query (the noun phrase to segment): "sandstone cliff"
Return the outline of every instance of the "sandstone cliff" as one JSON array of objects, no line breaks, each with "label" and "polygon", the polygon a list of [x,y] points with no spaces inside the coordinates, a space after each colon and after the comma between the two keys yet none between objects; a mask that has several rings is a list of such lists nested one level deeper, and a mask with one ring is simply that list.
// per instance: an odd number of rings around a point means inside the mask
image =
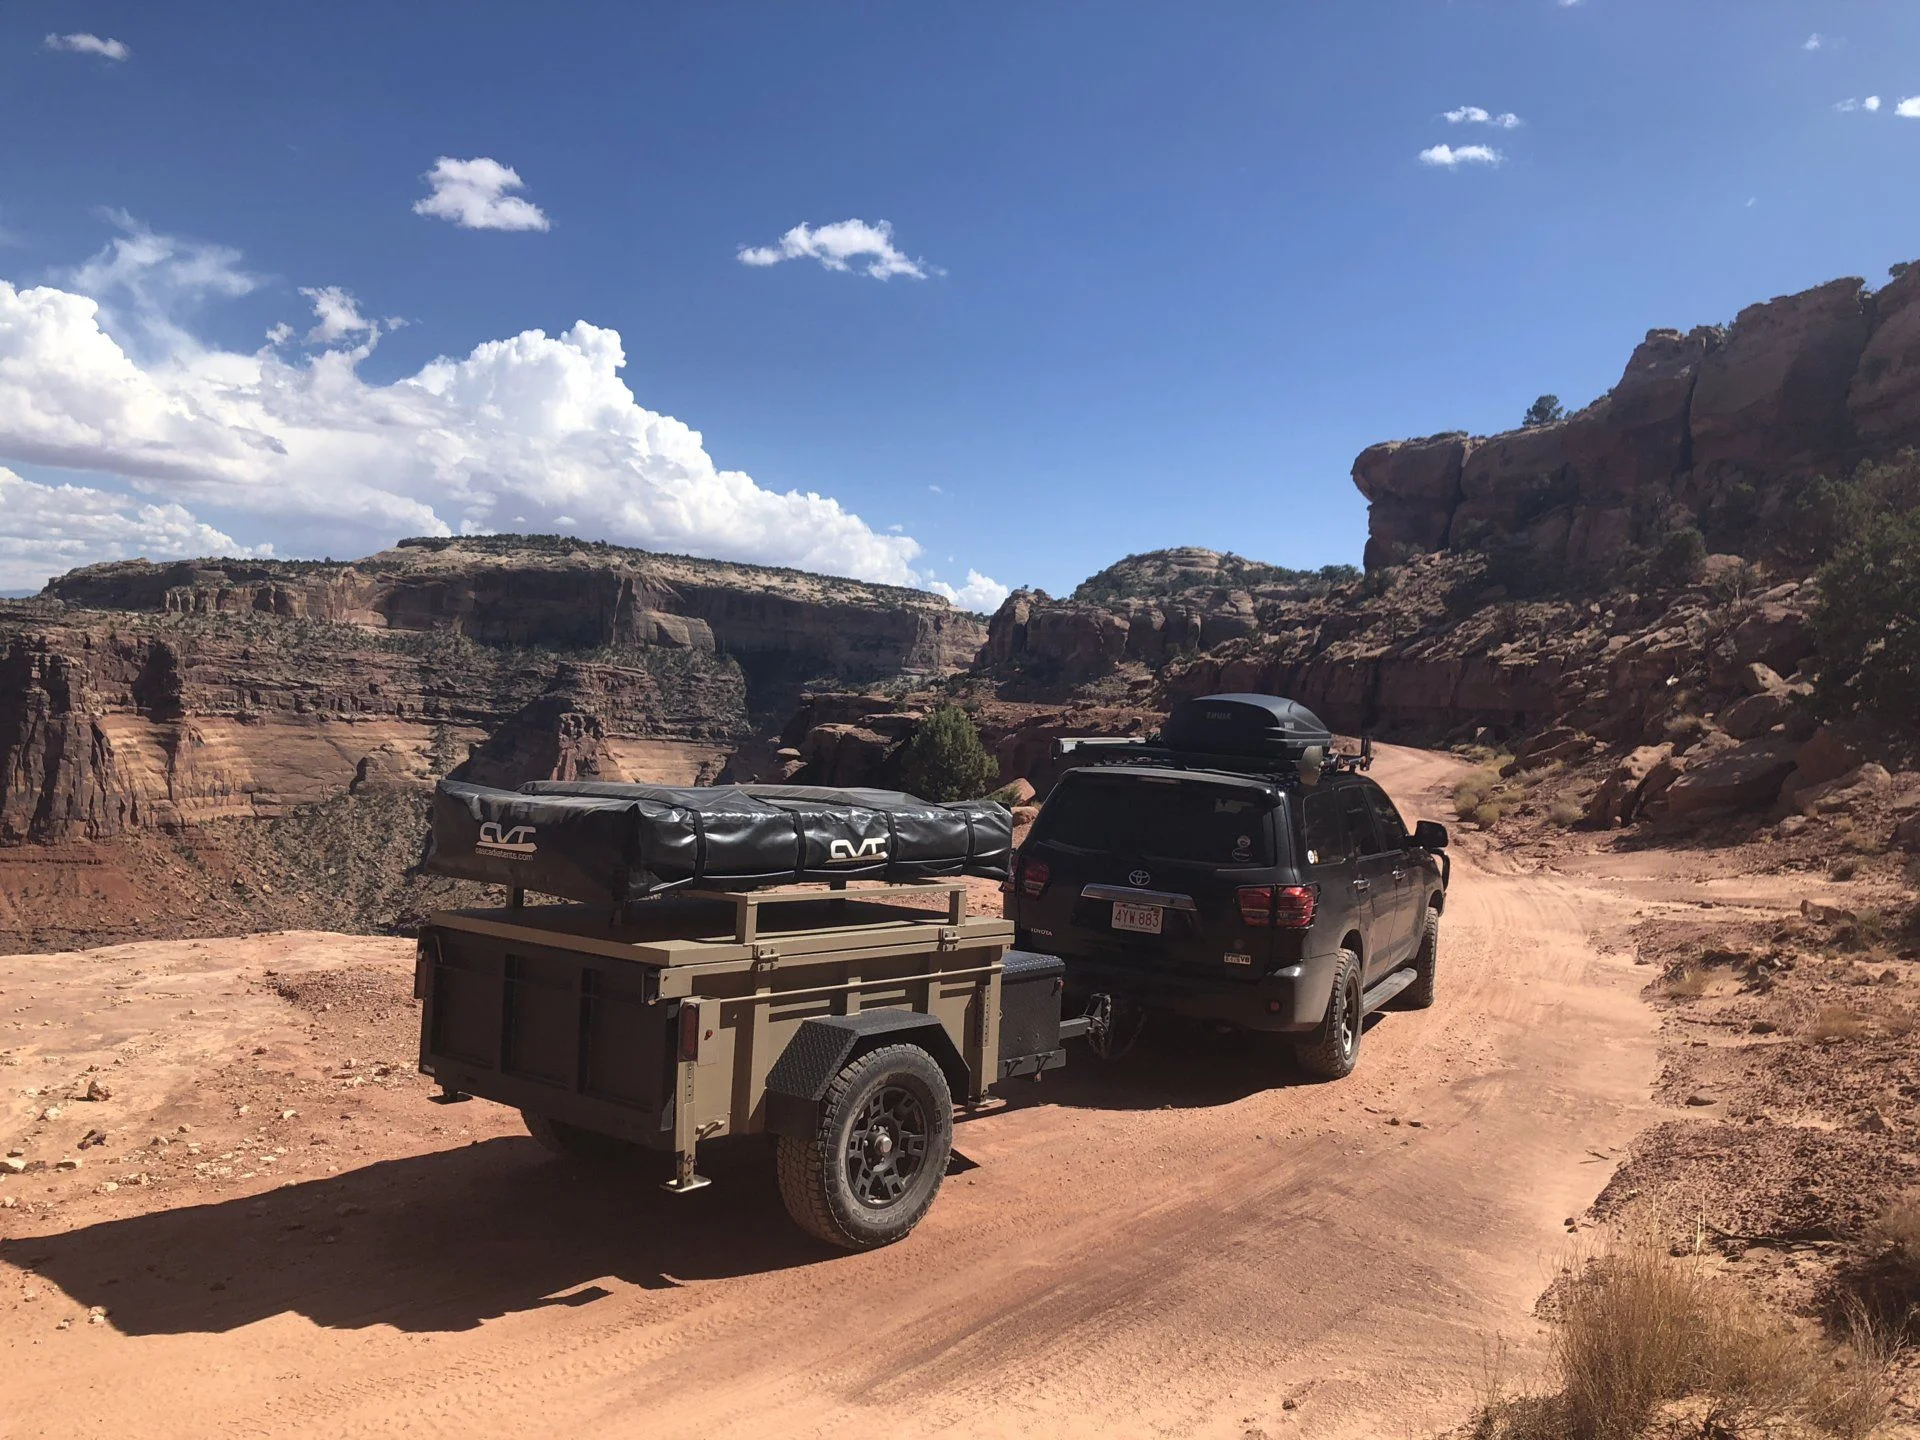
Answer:
[{"label": "sandstone cliff", "polygon": [[1556,424],[1480,438],[1457,434],[1376,444],[1357,457],[1352,478],[1370,504],[1366,565],[1374,570],[1422,552],[1513,544],[1541,566],[1600,578],[1676,525],[1698,524],[1714,549],[1745,555],[1764,554],[1797,484],[1816,474],[1846,474],[1862,459],[1887,456],[1920,440],[1920,270],[1897,267],[1894,281],[1876,293],[1848,278],[1746,308],[1728,328],[1649,331],[1612,391]]}]

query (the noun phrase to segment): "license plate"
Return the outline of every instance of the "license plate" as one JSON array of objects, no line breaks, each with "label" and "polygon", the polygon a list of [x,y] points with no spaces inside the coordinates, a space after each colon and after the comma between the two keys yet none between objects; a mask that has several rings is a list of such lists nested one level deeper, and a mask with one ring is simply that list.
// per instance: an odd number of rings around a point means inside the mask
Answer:
[{"label": "license plate", "polygon": [[1114,929],[1157,935],[1162,932],[1163,910],[1159,906],[1114,902],[1112,909],[1112,925]]}]

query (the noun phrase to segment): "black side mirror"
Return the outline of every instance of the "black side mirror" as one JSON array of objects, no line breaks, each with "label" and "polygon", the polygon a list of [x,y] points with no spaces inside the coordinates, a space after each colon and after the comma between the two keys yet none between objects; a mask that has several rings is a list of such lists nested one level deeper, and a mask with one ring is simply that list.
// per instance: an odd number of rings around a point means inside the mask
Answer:
[{"label": "black side mirror", "polygon": [[1448,847],[1448,831],[1442,823],[1422,819],[1416,825],[1412,838],[1415,847],[1430,851],[1442,851]]}]

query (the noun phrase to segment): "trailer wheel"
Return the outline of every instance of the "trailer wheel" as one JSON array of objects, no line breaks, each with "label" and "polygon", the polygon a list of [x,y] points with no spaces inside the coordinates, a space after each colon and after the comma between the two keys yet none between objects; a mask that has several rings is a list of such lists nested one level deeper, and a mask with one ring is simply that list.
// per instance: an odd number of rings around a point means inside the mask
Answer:
[{"label": "trailer wheel", "polygon": [[828,1086],[812,1136],[779,1138],[776,1166],[782,1199],[795,1222],[815,1237],[847,1249],[866,1250],[899,1240],[911,1231],[933,1202],[948,1164],[952,1140],[952,1098],[943,1072],[929,1053],[915,1044],[897,1044],[877,1049],[848,1063]]},{"label": "trailer wheel", "polygon": [[546,1150],[558,1156],[593,1165],[619,1164],[631,1161],[642,1148],[630,1142],[572,1125],[523,1109],[521,1115],[530,1136]]}]

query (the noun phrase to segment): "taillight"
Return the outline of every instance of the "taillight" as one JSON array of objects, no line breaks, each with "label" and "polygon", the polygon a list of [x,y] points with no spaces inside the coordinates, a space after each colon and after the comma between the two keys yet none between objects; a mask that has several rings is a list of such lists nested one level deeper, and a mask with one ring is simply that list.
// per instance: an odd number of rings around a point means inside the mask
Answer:
[{"label": "taillight", "polygon": [[701,1021],[700,1008],[697,1004],[683,1003],[679,1011],[679,1021],[677,1059],[684,1064],[698,1061],[701,1038]]},{"label": "taillight", "polygon": [[1050,879],[1050,868],[1045,861],[1027,859],[1023,861],[1020,871],[1021,893],[1030,898],[1036,898],[1042,894]]},{"label": "taillight", "polygon": [[1243,923],[1251,927],[1301,929],[1309,928],[1314,921],[1317,897],[1315,888],[1310,886],[1253,886],[1239,888],[1235,894]]}]

